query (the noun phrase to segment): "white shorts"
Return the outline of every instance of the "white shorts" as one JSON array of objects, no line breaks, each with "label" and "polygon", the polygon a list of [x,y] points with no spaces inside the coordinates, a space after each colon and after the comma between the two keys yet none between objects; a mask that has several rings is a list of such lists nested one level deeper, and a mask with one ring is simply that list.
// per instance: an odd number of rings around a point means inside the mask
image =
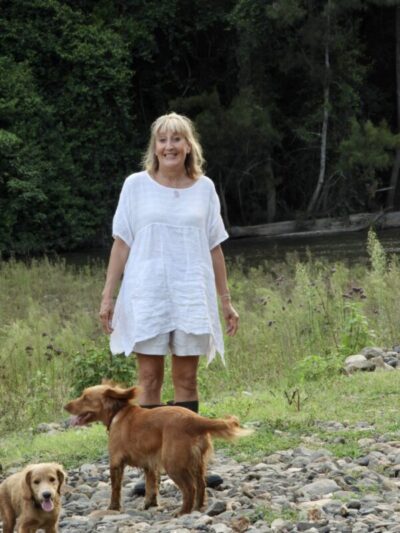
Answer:
[{"label": "white shorts", "polygon": [[133,351],[140,354],[149,355],[166,355],[169,353],[180,356],[196,356],[206,354],[208,350],[210,339],[210,334],[204,334],[199,335],[193,334],[188,334],[180,330],[177,330],[164,334],[160,334],[152,338],[138,342],[134,346]]}]

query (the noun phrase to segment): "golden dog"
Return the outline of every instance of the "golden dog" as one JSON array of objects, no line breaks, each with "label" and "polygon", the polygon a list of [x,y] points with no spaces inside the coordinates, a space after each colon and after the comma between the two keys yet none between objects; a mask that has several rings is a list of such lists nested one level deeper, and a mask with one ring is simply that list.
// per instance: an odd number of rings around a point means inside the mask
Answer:
[{"label": "golden dog", "polygon": [[145,509],[157,505],[158,485],[161,470],[165,471],[182,492],[183,502],[179,514],[189,513],[194,509],[199,510],[205,505],[205,479],[208,457],[212,449],[211,436],[229,439],[250,434],[253,431],[240,428],[237,418],[232,416],[225,419],[208,419],[182,407],[172,406],[149,409],[143,408],[131,401],[138,395],[138,389],[134,387],[124,389],[108,383],[85,389],[81,396],[66,405],[65,409],[76,417],[73,422],[76,425],[85,425],[98,420],[107,426],[109,433],[109,451],[112,492],[109,510],[120,510],[121,484],[125,465],[142,468],[145,474]]},{"label": "golden dog", "polygon": [[18,533],[34,533],[39,529],[43,529],[47,533],[58,533],[58,521],[61,508],[61,489],[65,481],[66,475],[61,465],[54,463],[30,464],[23,470],[10,476],[0,484],[0,511],[3,521],[3,533],[12,533],[18,520]]}]

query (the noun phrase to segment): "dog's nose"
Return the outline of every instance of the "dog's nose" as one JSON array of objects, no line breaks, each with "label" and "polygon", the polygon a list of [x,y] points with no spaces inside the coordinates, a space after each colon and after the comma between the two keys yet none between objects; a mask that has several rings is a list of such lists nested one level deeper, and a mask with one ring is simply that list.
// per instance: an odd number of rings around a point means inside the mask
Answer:
[{"label": "dog's nose", "polygon": [[46,499],[50,499],[51,497],[51,492],[47,491],[46,491],[42,493],[43,498]]}]

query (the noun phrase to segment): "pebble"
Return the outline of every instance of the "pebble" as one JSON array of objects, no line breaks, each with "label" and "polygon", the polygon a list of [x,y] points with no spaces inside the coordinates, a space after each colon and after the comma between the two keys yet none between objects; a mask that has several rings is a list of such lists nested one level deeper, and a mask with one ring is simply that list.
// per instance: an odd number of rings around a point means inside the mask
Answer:
[{"label": "pebble", "polygon": [[[208,533],[281,532],[356,533],[389,531],[400,533],[400,441],[393,440],[393,435],[378,435],[358,441],[363,453],[359,458],[335,458],[331,452],[325,449],[319,437],[307,437],[305,446],[279,451],[261,458],[257,464],[235,461],[220,450],[215,453],[214,461],[210,465],[210,472],[220,474],[224,480],[223,484],[215,489],[207,489],[208,501],[205,511],[179,517],[173,517],[181,504],[181,493],[166,475],[161,478],[159,508],[143,509],[143,498],[132,494],[132,488],[143,477],[140,471],[127,467],[123,480],[121,512],[107,511],[110,495],[110,484],[108,459],[105,455],[92,464],[82,464],[79,468],[69,470],[67,485],[64,491],[59,528],[61,533],[133,533],[188,533],[203,532]],[[361,422],[353,426],[333,421],[317,423],[331,433],[338,431],[360,429],[371,426]],[[10,473],[3,472],[0,481]],[[48,431],[58,430],[51,425]]]}]

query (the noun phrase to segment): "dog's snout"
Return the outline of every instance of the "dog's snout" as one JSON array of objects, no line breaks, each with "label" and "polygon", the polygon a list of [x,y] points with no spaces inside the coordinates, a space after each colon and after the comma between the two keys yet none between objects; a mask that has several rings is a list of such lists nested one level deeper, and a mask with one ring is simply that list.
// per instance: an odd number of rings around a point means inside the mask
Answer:
[{"label": "dog's snout", "polygon": [[42,493],[42,497],[45,499],[50,499],[52,495],[53,494],[49,491],[45,491]]}]

